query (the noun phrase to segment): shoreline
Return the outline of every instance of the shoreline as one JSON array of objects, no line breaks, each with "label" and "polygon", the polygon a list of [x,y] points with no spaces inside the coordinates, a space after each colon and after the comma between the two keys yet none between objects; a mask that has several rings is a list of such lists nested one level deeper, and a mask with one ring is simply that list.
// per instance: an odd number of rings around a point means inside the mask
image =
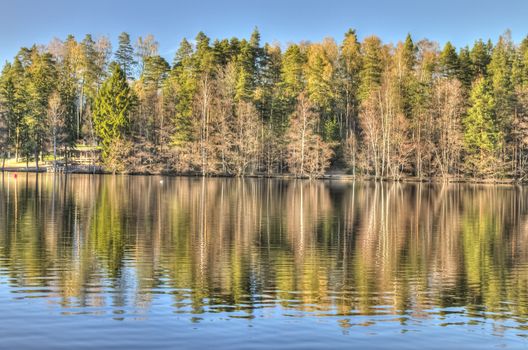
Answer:
[{"label": "shoreline", "polygon": [[[528,180],[520,181],[516,179],[486,179],[459,177],[454,177],[444,178],[440,177],[420,178],[413,176],[403,176],[398,179],[383,177],[378,177],[367,175],[355,175],[340,173],[329,173],[321,176],[312,178],[306,177],[297,177],[291,174],[247,174],[238,178],[297,179],[312,180],[349,181],[391,182],[410,183],[428,183],[432,184],[445,183],[476,184],[515,185],[523,185],[528,184]],[[38,168],[34,167],[6,167],[0,170],[3,173],[41,173],[60,174],[64,175],[71,174],[100,175],[118,175],[141,176],[157,176],[180,177],[203,177],[202,173],[194,173],[158,172],[153,173],[149,172],[136,172],[114,173],[104,170],[101,166],[89,167],[74,167],[66,170],[62,169],[59,171],[50,171],[51,167],[43,166]],[[204,177],[213,178],[237,178],[237,176],[226,174],[211,174]]]}]

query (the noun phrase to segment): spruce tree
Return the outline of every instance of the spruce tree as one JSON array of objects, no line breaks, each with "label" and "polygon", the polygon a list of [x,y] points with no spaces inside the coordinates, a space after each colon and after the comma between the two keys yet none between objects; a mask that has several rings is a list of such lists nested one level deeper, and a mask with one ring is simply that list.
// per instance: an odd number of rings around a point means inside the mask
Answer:
[{"label": "spruce tree", "polygon": [[282,83],[285,95],[284,97],[294,104],[297,97],[303,89],[304,87],[303,66],[306,60],[305,56],[298,45],[292,44],[287,49],[283,57],[282,64],[282,72],[281,70]]},{"label": "spruce tree", "polygon": [[360,47],[355,30],[350,29],[346,34],[340,48],[341,53],[339,57],[338,66],[339,87],[340,97],[338,101],[341,107],[345,128],[342,130],[347,134],[350,128],[357,133],[357,118],[359,110],[358,91],[360,83],[361,57]]},{"label": "spruce tree", "polygon": [[413,42],[412,38],[410,34],[408,34],[403,45],[404,45],[404,55],[403,53],[404,63],[407,69],[410,71],[413,69],[416,62],[416,55],[417,49]]},{"label": "spruce tree", "polygon": [[134,97],[128,84],[124,73],[118,64],[114,64],[112,68],[112,74],[103,84],[94,102],[93,117],[95,130],[101,142],[104,158],[108,155],[109,148],[113,141],[119,140],[123,138],[129,124],[129,116],[134,104]]},{"label": "spruce tree", "polygon": [[361,101],[363,101],[368,98],[369,94],[375,89],[380,86],[383,69],[383,49],[381,41],[378,37],[372,36],[365,39],[361,45],[362,61],[362,68],[360,74],[361,83],[359,90],[359,97]]},{"label": "spruce tree", "polygon": [[485,43],[481,40],[477,40],[471,50],[470,54],[472,65],[472,71],[476,78],[478,76],[483,76],[487,74],[487,67],[490,61],[490,49],[489,45]]},{"label": "spruce tree", "polygon": [[460,65],[459,63],[459,59],[454,46],[448,41],[445,45],[443,50],[440,55],[440,72],[444,77],[451,78],[458,78],[459,74]]},{"label": "spruce tree", "polygon": [[478,78],[475,82],[471,91],[470,98],[471,105],[464,120],[464,140],[466,153],[466,163],[470,171],[477,176],[484,175],[488,172],[497,169],[493,169],[496,159],[496,153],[500,144],[501,134],[497,127],[495,120],[495,101],[488,82],[483,78]]},{"label": "spruce tree", "polygon": [[174,106],[170,116],[174,125],[173,140],[174,145],[180,147],[192,139],[192,116],[193,100],[197,87],[195,60],[193,47],[188,40],[183,39],[173,61],[173,68],[170,72],[166,83],[164,87],[164,96],[168,109],[170,105]]},{"label": "spruce tree", "polygon": [[466,89],[470,89],[473,78],[472,63],[469,48],[465,47],[460,50],[459,57],[459,70],[457,78],[458,78]]}]

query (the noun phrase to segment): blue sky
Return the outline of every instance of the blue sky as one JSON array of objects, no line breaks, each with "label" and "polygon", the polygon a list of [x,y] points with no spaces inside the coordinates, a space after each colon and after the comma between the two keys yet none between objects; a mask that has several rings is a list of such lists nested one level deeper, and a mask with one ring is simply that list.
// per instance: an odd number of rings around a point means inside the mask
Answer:
[{"label": "blue sky", "polygon": [[159,40],[161,54],[170,60],[182,37],[192,38],[202,29],[209,37],[248,37],[255,25],[259,27],[263,41],[287,43],[303,40],[318,41],[330,35],[340,41],[347,28],[355,28],[361,38],[370,34],[376,34],[386,41],[402,40],[409,31],[417,39],[425,37],[443,44],[448,40],[459,46],[473,43],[476,38],[495,38],[507,29],[511,29],[514,40],[519,42],[528,32],[528,1],[518,0],[491,1],[445,0],[430,1],[426,0],[365,0],[361,1],[329,0],[324,1],[304,0],[216,0],[171,0],[0,0],[0,61],[11,59],[21,46],[29,46],[34,43],[46,43],[55,37],[63,38],[70,33],[81,39],[86,33],[109,36],[114,43],[120,32],[127,31],[134,37],[151,33]]}]

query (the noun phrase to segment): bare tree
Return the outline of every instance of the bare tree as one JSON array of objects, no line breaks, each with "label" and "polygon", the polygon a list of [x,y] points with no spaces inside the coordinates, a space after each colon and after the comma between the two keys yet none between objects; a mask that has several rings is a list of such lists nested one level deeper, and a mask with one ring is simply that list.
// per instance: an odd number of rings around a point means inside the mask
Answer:
[{"label": "bare tree", "polygon": [[232,123],[229,123],[228,134],[226,138],[227,144],[228,171],[237,176],[244,176],[249,169],[256,164],[257,158],[259,151],[259,143],[260,121],[258,113],[254,105],[249,102],[242,101],[238,102]]},{"label": "bare tree", "polygon": [[299,177],[317,177],[323,175],[330,164],[330,159],[333,153],[329,144],[323,141],[321,137],[315,132],[319,116],[314,110],[315,109],[305,93],[301,93],[297,100],[297,106],[295,111],[291,117],[290,126],[287,133],[288,145],[288,154],[286,159],[290,172]]},{"label": "bare tree", "polygon": [[62,130],[64,126],[64,122],[63,115],[65,114],[65,110],[59,93],[55,91],[50,97],[48,103],[48,109],[47,113],[50,130],[51,134],[53,149],[53,160],[54,158],[53,167],[55,172],[57,168],[57,145],[61,138]]},{"label": "bare tree", "polygon": [[461,153],[463,146],[463,134],[461,126],[461,120],[464,109],[464,102],[461,83],[455,79],[444,79],[437,82],[434,87],[433,96],[432,112],[434,121],[431,125],[433,138],[429,140],[429,148],[433,150],[434,156],[433,165],[443,178],[447,178],[454,171],[456,166],[459,162]]}]

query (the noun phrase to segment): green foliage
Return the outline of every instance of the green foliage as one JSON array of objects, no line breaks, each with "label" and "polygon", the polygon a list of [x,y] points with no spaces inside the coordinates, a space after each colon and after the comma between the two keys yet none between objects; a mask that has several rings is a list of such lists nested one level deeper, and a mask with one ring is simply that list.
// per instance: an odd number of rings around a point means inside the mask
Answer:
[{"label": "green foliage", "polygon": [[97,44],[93,39],[91,35],[87,34],[80,45],[81,50],[80,65],[80,78],[82,82],[82,87],[88,99],[93,99],[97,93],[97,90],[102,80],[105,76],[105,67],[102,62],[101,52],[99,52],[96,46]]},{"label": "green foliage", "polygon": [[17,113],[17,104],[21,102],[16,100],[16,95],[17,93],[15,83],[14,70],[10,63],[6,63],[0,76],[0,113],[5,135],[5,139],[3,143],[4,151],[6,151],[10,148],[16,146],[17,140],[17,130],[19,127],[20,117]]},{"label": "green foliage", "polygon": [[118,64],[113,66],[111,75],[103,84],[94,102],[94,106],[93,115],[95,130],[101,142],[103,150],[103,156],[107,156],[113,140],[123,139],[130,121],[129,116],[134,106],[134,97],[128,84],[124,73]]},{"label": "green foliage", "polygon": [[361,84],[359,88],[359,97],[361,101],[364,101],[372,91],[381,85],[381,79],[384,61],[383,56],[383,50],[381,41],[378,37],[372,36],[365,39],[361,46],[362,60],[362,67],[360,75]]},{"label": "green foliage", "polygon": [[459,67],[458,78],[465,88],[468,89],[470,88],[474,77],[473,68],[469,49],[466,47],[461,49],[459,55]]},{"label": "green foliage", "polygon": [[409,71],[413,69],[416,62],[416,56],[417,50],[416,46],[415,46],[410,34],[408,34],[405,40],[404,45],[404,52],[403,56],[404,64],[407,70],[409,70]]},{"label": "green foliage", "polygon": [[298,45],[293,44],[288,47],[282,60],[282,64],[281,79],[285,97],[289,99],[293,99],[293,103],[295,102],[296,98],[304,88],[304,81],[303,66],[306,60],[305,56]]},{"label": "green foliage", "polygon": [[[79,43],[71,34],[63,41],[56,39],[46,47],[22,48],[11,63],[5,65],[0,77],[0,142],[7,153],[38,159],[50,151],[50,95],[60,104],[60,135],[55,137],[63,158],[79,143],[95,145],[98,138],[106,159],[112,159],[113,169],[122,169],[127,157],[136,157],[131,164],[138,164],[144,168],[173,170],[176,165],[186,161],[185,171],[221,172],[229,162],[225,157],[238,141],[226,138],[226,130],[236,130],[232,124],[237,117],[236,106],[246,106],[254,121],[252,133],[257,149],[248,171],[273,172],[287,169],[288,143],[295,135],[287,135],[301,94],[313,116],[314,138],[327,155],[332,153],[332,165],[338,166],[351,158],[358,173],[370,173],[384,167],[380,175],[398,177],[402,174],[436,175],[441,167],[443,176],[454,174],[453,170],[463,169],[462,158],[467,164],[468,174],[482,176],[491,174],[485,164],[503,164],[512,171],[506,175],[525,174],[528,149],[519,128],[526,102],[522,95],[528,85],[528,37],[517,46],[506,32],[497,42],[477,40],[472,47],[456,48],[448,41],[440,52],[437,43],[427,40],[414,41],[410,34],[397,44],[383,43],[376,35],[359,42],[355,31],[349,29],[340,45],[330,38],[317,43],[290,43],[283,52],[280,45],[261,44],[261,34],[256,27],[249,38],[211,39],[201,31],[192,42],[183,39],[171,65],[157,52],[158,44],[152,36],[138,39],[136,54],[128,33],[122,33],[114,55],[116,63],[109,67],[112,52],[109,39],[86,36]],[[129,151],[108,156],[113,144],[129,145]],[[457,142],[448,142],[449,135],[457,135]],[[448,130],[438,130],[438,121]],[[135,58],[140,60],[138,72]],[[434,163],[442,158],[442,166]],[[462,127],[465,141],[462,146]]]},{"label": "green foliage", "polygon": [[327,41],[324,45],[314,45],[308,50],[306,68],[306,85],[309,96],[311,100],[320,111],[324,119],[329,115],[334,104],[335,94],[335,71],[330,50],[334,49],[337,53],[337,47],[333,41],[331,43]]},{"label": "green foliage", "polygon": [[331,143],[339,140],[339,127],[338,123],[336,119],[328,119],[324,122],[324,126],[323,139],[326,141]]},{"label": "green foliage", "polygon": [[513,116],[514,108],[514,88],[512,79],[513,51],[513,44],[508,33],[500,37],[498,43],[493,49],[490,62],[488,66],[488,75],[490,79],[496,106],[498,127],[505,132],[509,133]]},{"label": "green foliage", "polygon": [[128,33],[124,32],[120,34],[118,39],[119,43],[118,49],[116,50],[115,57],[116,62],[120,65],[124,73],[127,78],[132,78],[137,63],[134,58],[134,50],[131,44],[130,37]]},{"label": "green foliage", "polygon": [[170,69],[170,67],[166,60],[160,56],[145,57],[144,69],[142,77],[143,81],[148,85],[150,85],[156,88],[160,88]]},{"label": "green foliage", "polygon": [[172,101],[165,102],[175,107],[169,108],[174,128],[174,132],[172,138],[173,142],[176,146],[180,146],[192,139],[192,120],[191,122],[193,100],[197,87],[197,82],[194,52],[191,44],[185,39],[183,39],[176,54],[172,71],[170,72],[164,89],[165,95],[170,97]]},{"label": "green foliage", "polygon": [[495,111],[496,105],[488,82],[483,78],[479,78],[474,84],[470,96],[470,100],[471,106],[464,120],[464,135],[465,149],[467,153],[466,161],[473,174],[480,175],[486,172],[495,162],[496,152],[500,146],[501,138],[501,133],[497,127],[495,120]]},{"label": "green foliage", "polygon": [[441,75],[448,78],[458,78],[460,71],[460,65],[459,58],[457,54],[454,46],[448,41],[445,45],[440,55],[439,59],[440,67],[439,65]]},{"label": "green foliage", "polygon": [[471,50],[470,55],[472,66],[471,70],[474,76],[485,76],[487,73],[487,68],[491,58],[490,56],[491,44],[486,44],[481,40],[477,40]]}]

